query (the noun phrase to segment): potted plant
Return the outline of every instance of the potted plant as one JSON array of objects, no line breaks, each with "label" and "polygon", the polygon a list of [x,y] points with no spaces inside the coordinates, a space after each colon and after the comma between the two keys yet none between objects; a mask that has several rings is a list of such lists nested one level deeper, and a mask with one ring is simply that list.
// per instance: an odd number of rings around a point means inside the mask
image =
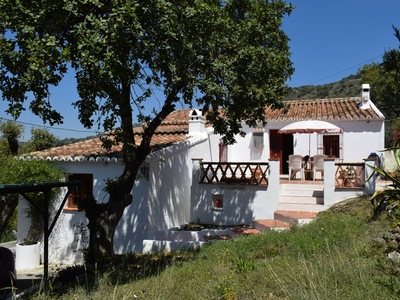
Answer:
[{"label": "potted plant", "polygon": [[218,209],[222,209],[223,207],[223,196],[221,195],[213,195],[213,207]]},{"label": "potted plant", "polygon": [[[22,241],[18,242],[16,246],[16,268],[17,270],[34,268],[40,266],[41,240],[42,242],[44,231],[43,222],[43,218],[40,212],[32,205],[25,200],[24,203],[20,201],[20,213],[26,214],[24,219],[28,222],[25,225],[29,226],[26,234]],[[31,201],[35,202],[36,206],[44,208],[43,205],[43,194],[41,193],[31,194],[30,192],[29,197]],[[49,205],[49,211],[52,211],[52,205]]]}]

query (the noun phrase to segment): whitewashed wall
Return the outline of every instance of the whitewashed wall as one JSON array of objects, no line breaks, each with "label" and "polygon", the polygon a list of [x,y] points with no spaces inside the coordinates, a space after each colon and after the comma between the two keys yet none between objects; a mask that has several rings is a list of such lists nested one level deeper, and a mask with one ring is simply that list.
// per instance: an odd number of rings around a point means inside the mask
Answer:
[{"label": "whitewashed wall", "polygon": [[[192,208],[191,217],[193,222],[199,222],[205,224],[210,224],[226,226],[233,225],[251,225],[252,221],[258,219],[272,219],[279,202],[279,161],[270,161],[269,183],[268,187],[246,186],[235,185],[199,184],[198,180],[200,177],[200,171],[199,167],[200,161],[194,159],[193,164],[193,182],[191,194],[192,204]],[[213,195],[221,195],[223,199],[223,208],[214,208],[213,199]]]},{"label": "whitewashed wall", "polygon": [[[191,143],[190,147],[173,147],[162,150],[149,157],[150,163],[149,195],[148,200],[148,212],[146,216],[147,220],[147,239],[153,239],[155,231],[164,230],[190,222],[190,190],[192,182],[192,166],[191,161],[192,157],[201,157],[207,160],[211,160],[210,145],[210,141],[206,134],[201,140],[195,143]],[[136,243],[135,251],[141,251],[142,244]]]},{"label": "whitewashed wall", "polygon": [[[268,133],[263,130],[258,129],[258,130],[251,129],[244,125],[243,131],[247,134],[243,137],[239,135],[235,135],[236,143],[232,145],[228,145],[228,162],[266,162],[269,155],[269,138]],[[263,143],[262,147],[258,148],[254,148],[253,133],[255,132],[263,134]],[[218,142],[215,149],[217,158],[213,161],[218,161]],[[219,135],[217,139],[220,139]]]},{"label": "whitewashed wall", "polygon": [[[199,137],[195,137],[177,145],[156,152],[149,156],[147,163],[149,167],[149,177],[142,176],[136,181],[133,191],[133,203],[125,209],[124,213],[116,229],[114,240],[114,253],[125,253],[142,250],[142,241],[153,236],[154,231],[167,229],[190,221],[190,195],[192,167],[191,157],[201,157],[207,160],[211,160],[212,143],[206,133]],[[88,221],[83,211],[74,211],[64,210],[61,215],[50,237],[49,244],[49,262],[54,263],[63,263],[70,264],[82,261],[82,250],[87,247],[89,239],[89,232],[87,228]],[[118,177],[124,168],[120,163],[86,162],[58,162],[57,164],[67,173],[92,173],[94,180],[93,191],[95,198],[101,201],[108,201],[107,195],[104,191],[104,183],[106,179]],[[21,210],[18,227],[18,240],[22,241],[30,225]],[[55,204],[60,204],[66,192],[64,187]]]},{"label": "whitewashed wall", "polygon": [[[75,263],[79,262],[83,259],[82,252],[88,245],[89,241],[89,231],[87,227],[88,221],[83,211],[64,210],[56,224],[49,241],[49,262]],[[122,171],[122,165],[118,163],[94,162],[59,162],[58,165],[67,173],[89,173],[93,174],[93,195],[98,202],[108,201],[108,196],[104,189],[105,180],[117,177]],[[65,188],[60,198],[64,196],[66,190]],[[59,199],[59,203],[63,199]]]},{"label": "whitewashed wall", "polygon": [[384,121],[344,121],[339,125],[343,130],[343,155],[344,161],[348,162],[361,161],[369,156],[372,151],[379,155],[379,151],[384,149]]}]

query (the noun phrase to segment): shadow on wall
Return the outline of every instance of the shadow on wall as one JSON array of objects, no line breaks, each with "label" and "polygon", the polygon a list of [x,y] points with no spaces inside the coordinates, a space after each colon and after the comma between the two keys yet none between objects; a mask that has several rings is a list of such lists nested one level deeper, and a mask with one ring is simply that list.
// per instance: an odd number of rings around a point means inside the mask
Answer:
[{"label": "shadow on wall", "polygon": [[177,151],[172,153],[154,157],[149,164],[149,173],[148,180],[142,177],[136,184],[133,193],[133,203],[127,207],[115,233],[114,247],[115,253],[140,252],[143,250],[143,239],[154,239],[154,232],[158,230],[165,230],[189,222],[190,214],[190,185],[191,161],[189,157],[188,151]]},{"label": "shadow on wall", "polygon": [[117,227],[114,236],[114,252],[120,254],[124,253],[142,251],[142,241],[145,237],[148,230],[148,222],[147,220],[148,210],[147,196],[149,183],[146,178],[141,177],[140,179],[136,181],[133,190],[133,201],[131,205],[125,208],[125,210]]},{"label": "shadow on wall", "polygon": [[[193,197],[195,203],[193,203],[192,221],[197,223],[218,225],[222,226],[241,225],[251,225],[253,218],[253,207],[255,196],[256,198],[257,187],[247,187],[233,186],[235,187],[220,186],[213,187],[209,184],[201,185],[194,183],[193,187],[198,197]],[[221,207],[215,207],[217,206],[214,200],[217,196],[222,199],[222,203]]]}]

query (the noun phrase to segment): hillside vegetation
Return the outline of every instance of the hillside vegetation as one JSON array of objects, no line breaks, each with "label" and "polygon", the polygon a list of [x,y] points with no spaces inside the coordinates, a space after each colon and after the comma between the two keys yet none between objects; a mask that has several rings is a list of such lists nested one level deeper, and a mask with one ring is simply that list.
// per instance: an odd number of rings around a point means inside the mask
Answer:
[{"label": "hillside vegetation", "polygon": [[[83,284],[70,290],[64,295],[53,290],[53,296],[65,299],[247,299],[394,299],[400,297],[398,266],[391,263],[386,256],[388,246],[381,242],[383,234],[391,227],[384,217],[376,221],[371,220],[372,207],[367,198],[361,198],[332,208],[323,213],[313,222],[302,227],[295,227],[283,232],[266,232],[260,235],[244,236],[227,241],[217,241],[194,253],[176,253],[172,255],[136,256],[131,255],[125,256],[119,264],[114,261],[107,269],[106,275],[99,276],[96,289],[87,289],[85,277],[74,281]],[[48,299],[49,295],[41,295],[38,299]]]},{"label": "hillside vegetation", "polygon": [[285,100],[304,99],[319,99],[324,98],[347,97],[352,97],[359,96],[362,82],[361,81],[361,77],[358,75],[351,75],[339,81],[332,83],[321,85],[308,85],[299,87],[291,88],[289,93]]}]

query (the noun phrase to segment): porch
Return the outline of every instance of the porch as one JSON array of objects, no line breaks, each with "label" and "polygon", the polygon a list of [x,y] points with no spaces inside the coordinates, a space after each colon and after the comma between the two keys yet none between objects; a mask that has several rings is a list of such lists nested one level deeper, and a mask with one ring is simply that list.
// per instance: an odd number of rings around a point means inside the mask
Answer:
[{"label": "porch", "polygon": [[[191,191],[191,222],[194,226],[211,225],[212,229],[206,229],[199,231],[186,231],[179,227],[166,230],[156,231],[151,239],[143,241],[143,252],[170,251],[185,248],[196,248],[213,239],[229,239],[237,234],[234,229],[241,228],[252,233],[267,230],[282,230],[287,228],[292,224],[306,224],[316,217],[319,213],[339,201],[366,193],[372,193],[369,189],[370,182],[365,183],[363,178],[369,178],[368,170],[372,170],[363,163],[352,164],[336,163],[332,160],[324,160],[324,180],[288,180],[287,176],[280,176],[279,167],[279,161],[259,162],[232,162],[228,163],[210,162],[204,162],[200,159],[194,159],[192,168],[193,176]],[[357,170],[356,175],[347,173],[348,187],[344,183],[344,172],[348,167]]]},{"label": "porch", "polygon": [[193,180],[191,197],[192,201],[191,219],[206,224],[212,224],[224,226],[239,225],[257,225],[261,222],[274,224],[273,221],[287,223],[303,224],[311,220],[321,211],[325,210],[336,203],[352,197],[373,193],[375,189],[375,176],[371,176],[373,168],[367,167],[374,165],[375,161],[351,162],[337,162],[333,159],[325,159],[323,165],[323,177],[318,180],[291,180],[286,176],[280,175],[280,161],[272,160],[264,163],[254,162],[230,162],[222,163],[193,160]]}]

